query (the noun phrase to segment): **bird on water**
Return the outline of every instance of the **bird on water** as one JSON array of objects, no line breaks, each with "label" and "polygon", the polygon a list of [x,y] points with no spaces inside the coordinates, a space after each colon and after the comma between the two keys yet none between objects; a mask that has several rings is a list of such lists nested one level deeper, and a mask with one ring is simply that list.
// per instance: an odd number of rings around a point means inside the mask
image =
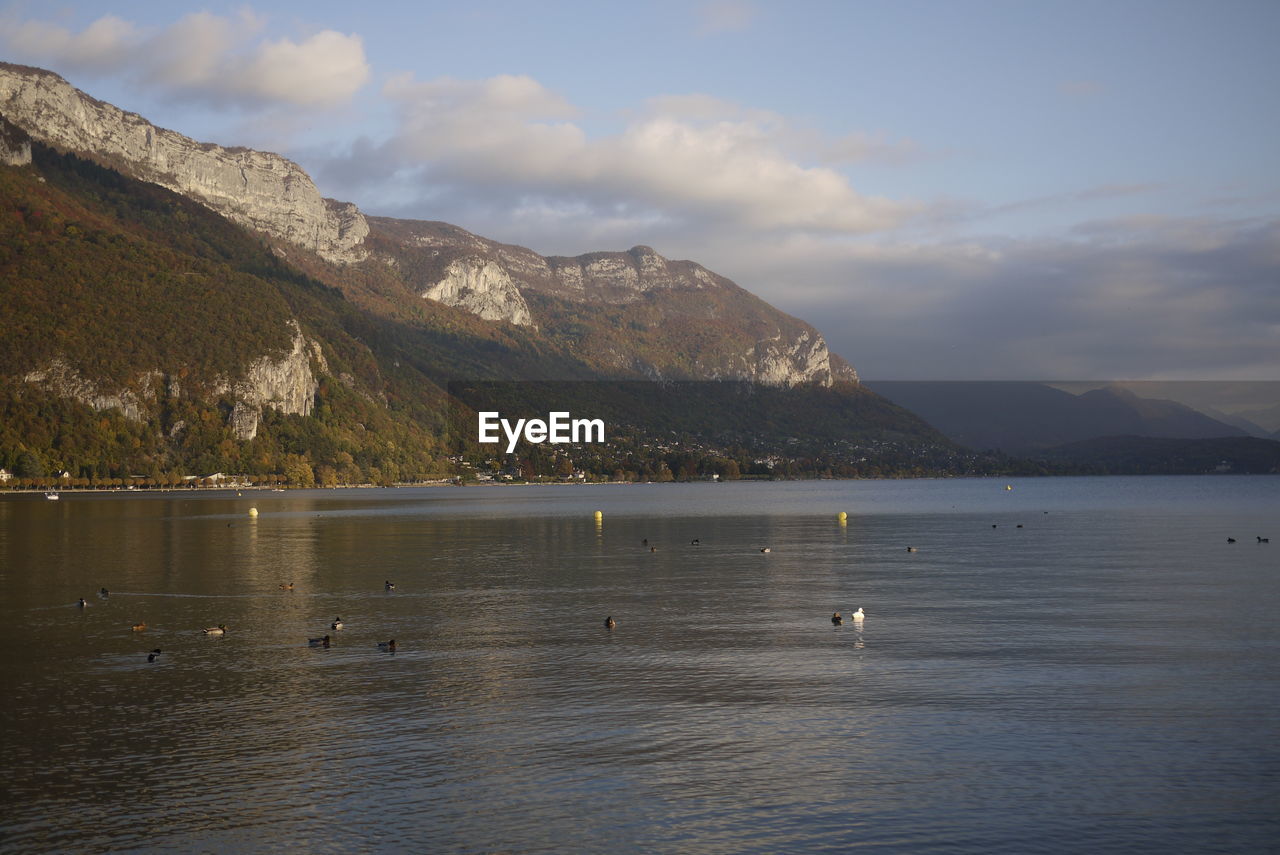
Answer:
[{"label": "bird on water", "polygon": [[331,638],[328,634],[324,636],[319,638],[309,638],[308,641],[309,646],[314,647],[330,648]]},{"label": "bird on water", "polygon": [[615,627],[616,623],[615,619],[611,616],[607,616],[604,622],[604,627],[611,629]]},{"label": "bird on water", "polygon": [[384,642],[378,642],[377,647],[381,650],[389,652],[395,652],[397,648],[397,644],[395,639]]}]

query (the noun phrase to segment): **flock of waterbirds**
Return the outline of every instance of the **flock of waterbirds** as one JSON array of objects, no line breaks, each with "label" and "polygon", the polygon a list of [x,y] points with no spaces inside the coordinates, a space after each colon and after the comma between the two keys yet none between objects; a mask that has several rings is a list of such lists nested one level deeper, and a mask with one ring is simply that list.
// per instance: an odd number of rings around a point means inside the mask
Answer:
[{"label": "flock of waterbirds", "polygon": [[[226,635],[229,631],[226,624],[221,623],[214,626],[206,627],[201,630],[202,635],[217,637]],[[332,645],[332,636],[327,634],[322,637],[307,638],[308,646],[328,648]],[[397,652],[397,643],[395,639],[376,642],[376,649],[392,653]],[[340,616],[336,616],[330,624],[330,629],[335,632],[344,629],[345,623]],[[148,653],[146,662],[155,663],[163,651],[158,647]],[[148,627],[144,621],[131,625],[132,632],[145,632]],[[279,583],[278,588],[289,593],[295,590],[295,583]],[[99,598],[106,600],[110,597],[110,590],[103,586],[98,593]],[[390,592],[395,590],[395,584],[388,580],[384,582],[384,590]],[[87,608],[89,604],[85,598],[81,597],[76,605],[82,609]]]},{"label": "flock of waterbirds", "polygon": [[[308,646],[329,649],[333,642],[332,633],[323,636],[307,638]],[[202,629],[202,633],[209,636],[223,636],[229,631],[224,623]],[[856,626],[861,626],[866,616],[861,606],[849,613],[849,620]],[[377,649],[392,653],[397,651],[396,639],[376,643]],[[339,615],[330,624],[331,633],[344,630],[345,623]],[[830,618],[834,626],[844,625],[844,617],[837,609]],[[606,617],[603,624],[606,629],[613,629],[619,624],[611,614]],[[286,583],[281,583],[277,586],[281,591],[291,592],[296,589],[293,581]],[[154,663],[162,652],[159,647],[148,653],[147,661]],[[658,552],[658,546],[650,543],[645,537],[641,544],[651,552]],[[144,621],[131,626],[133,632],[143,632],[148,628]],[[383,584],[386,592],[395,591],[396,585],[387,579]],[[99,592],[101,599],[107,599],[111,592],[104,586]],[[1269,537],[1256,536],[1257,544],[1269,544]],[[81,609],[88,606],[86,599],[82,597],[77,604]],[[689,544],[696,547],[701,545],[701,538],[694,538]],[[758,547],[760,553],[772,553],[769,546]],[[918,552],[918,547],[907,546],[906,551],[912,553]],[[1232,544],[1237,542],[1235,537],[1227,537],[1227,543]],[[997,524],[991,526],[996,529]],[[1023,527],[1020,523],[1017,528]]]}]

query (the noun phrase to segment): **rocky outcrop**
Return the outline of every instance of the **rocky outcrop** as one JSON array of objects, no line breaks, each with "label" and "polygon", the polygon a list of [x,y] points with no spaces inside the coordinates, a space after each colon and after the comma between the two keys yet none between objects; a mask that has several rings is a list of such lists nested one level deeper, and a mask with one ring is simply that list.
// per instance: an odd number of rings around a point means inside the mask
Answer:
[{"label": "rocky outcrop", "polygon": [[600,252],[574,257],[552,257],[546,260],[556,283],[542,286],[544,290],[576,295],[581,299],[615,302],[629,302],[639,299],[648,292],[665,289],[696,290],[716,286],[718,277],[693,262],[670,262],[648,246],[637,246],[625,252]]},{"label": "rocky outcrop", "polygon": [[[226,396],[235,400],[228,421],[237,439],[248,440],[256,436],[264,405],[287,414],[310,415],[314,407],[317,383],[312,367],[313,358],[321,371],[327,372],[328,368],[318,343],[305,340],[295,320],[293,324],[294,338],[289,352],[278,358],[264,356],[251,363],[243,377],[233,382],[225,380],[214,385],[210,393],[215,397]],[[119,409],[127,420],[141,422],[154,415],[157,399],[163,394],[175,400],[183,391],[177,378],[157,370],[140,373],[133,381],[114,391],[107,391],[88,379],[64,360],[55,358],[46,365],[21,376],[24,382],[38,386],[60,397],[72,399],[98,410]]]},{"label": "rocky outcrop", "polygon": [[279,155],[198,142],[178,133],[157,127],[138,116],[92,98],[51,72],[0,62],[0,113],[38,140],[58,148],[92,156],[144,180],[161,185],[199,201],[236,222],[313,251],[330,261],[349,264],[367,257],[363,244],[369,225],[355,206],[322,198],[311,178],[295,163]]},{"label": "rocky outcrop", "polygon": [[30,137],[25,131],[9,122],[0,114],[0,164],[11,166],[24,166],[30,164],[32,157]]},{"label": "rocky outcrop", "polygon": [[777,339],[757,344],[754,355],[755,375],[752,379],[765,384],[787,386],[810,382],[815,382],[828,386],[834,381],[829,351],[823,337],[815,331],[804,331],[787,341],[780,335]]},{"label": "rocky outcrop", "polygon": [[229,421],[237,438],[243,440],[253,439],[257,434],[263,406],[269,406],[285,414],[310,415],[314,407],[317,382],[311,366],[312,356],[317,357],[322,370],[326,370],[318,343],[308,343],[294,321],[294,335],[291,351],[277,360],[265,355],[252,363],[242,379],[232,384],[227,384],[216,390],[220,394],[228,394],[236,400]]},{"label": "rocky outcrop", "polygon": [[441,279],[422,290],[421,296],[473,313],[484,319],[505,321],[518,325],[533,325],[532,317],[527,303],[508,273],[496,262],[477,257],[455,259],[448,264]]},{"label": "rocky outcrop", "polygon": [[99,411],[116,408],[121,410],[126,419],[136,422],[144,420],[148,406],[156,399],[154,381],[164,376],[159,372],[144,372],[126,387],[112,392],[105,391],[82,375],[73,367],[62,359],[56,358],[43,367],[29,372],[22,377],[24,382],[40,387],[60,397],[74,400]]}]

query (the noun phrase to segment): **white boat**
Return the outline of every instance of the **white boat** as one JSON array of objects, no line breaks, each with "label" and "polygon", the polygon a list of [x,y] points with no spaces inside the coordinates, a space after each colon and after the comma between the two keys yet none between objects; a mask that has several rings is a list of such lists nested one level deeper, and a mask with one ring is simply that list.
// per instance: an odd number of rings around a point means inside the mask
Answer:
[{"label": "white boat", "polygon": [[60,499],[59,494],[53,491],[44,493],[47,500],[51,500],[55,501]]}]

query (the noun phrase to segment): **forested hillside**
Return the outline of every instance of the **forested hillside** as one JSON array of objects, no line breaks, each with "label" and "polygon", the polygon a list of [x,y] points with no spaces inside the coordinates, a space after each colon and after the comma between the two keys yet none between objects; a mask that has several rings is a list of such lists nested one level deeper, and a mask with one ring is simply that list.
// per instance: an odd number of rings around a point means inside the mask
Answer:
[{"label": "forested hillside", "polygon": [[[671,469],[689,478],[715,474],[897,474],[946,472],[972,464],[923,422],[848,382],[833,387],[761,387],[749,408],[726,404],[753,384],[728,384],[716,393],[622,392],[593,360],[580,359],[571,321],[549,332],[492,321],[431,300],[406,299],[406,285],[393,269],[375,264],[340,268],[238,226],[190,199],[87,160],[34,143],[31,165],[0,168],[0,267],[5,333],[0,339],[0,466],[32,485],[64,471],[78,484],[178,483],[182,477],[222,472],[296,484],[387,483],[453,476],[492,466],[492,449],[475,444],[473,403],[446,393],[449,383],[594,380],[580,406],[596,407],[619,427],[615,449],[577,449],[576,456],[524,446],[510,464],[524,475],[554,477],[567,469],[602,477],[643,477]],[[315,378],[309,412],[284,412],[269,400],[252,419],[252,437],[237,433],[236,417],[245,397],[237,382],[256,366],[288,359],[291,347]],[[594,337],[616,322],[624,331],[644,321],[644,301],[621,307],[585,306]]]},{"label": "forested hillside", "polygon": [[[138,182],[74,156],[35,145],[33,167],[0,169],[0,197],[4,206],[0,242],[5,334],[0,339],[0,465],[22,475],[67,471],[79,477],[231,472],[267,475],[304,461],[355,481],[413,477],[445,471],[442,389],[395,354],[405,345],[405,331],[352,307],[339,293],[278,260],[267,244],[198,204],[156,186]],[[227,420],[232,405],[224,387],[255,359],[289,350],[289,322],[296,318],[307,336],[319,340],[328,371],[320,372],[312,416],[283,415],[266,408],[256,437],[237,442]],[[54,364],[69,367],[72,390],[25,382],[33,370]],[[94,407],[76,397],[136,401],[139,419],[126,418],[127,407]]]}]

